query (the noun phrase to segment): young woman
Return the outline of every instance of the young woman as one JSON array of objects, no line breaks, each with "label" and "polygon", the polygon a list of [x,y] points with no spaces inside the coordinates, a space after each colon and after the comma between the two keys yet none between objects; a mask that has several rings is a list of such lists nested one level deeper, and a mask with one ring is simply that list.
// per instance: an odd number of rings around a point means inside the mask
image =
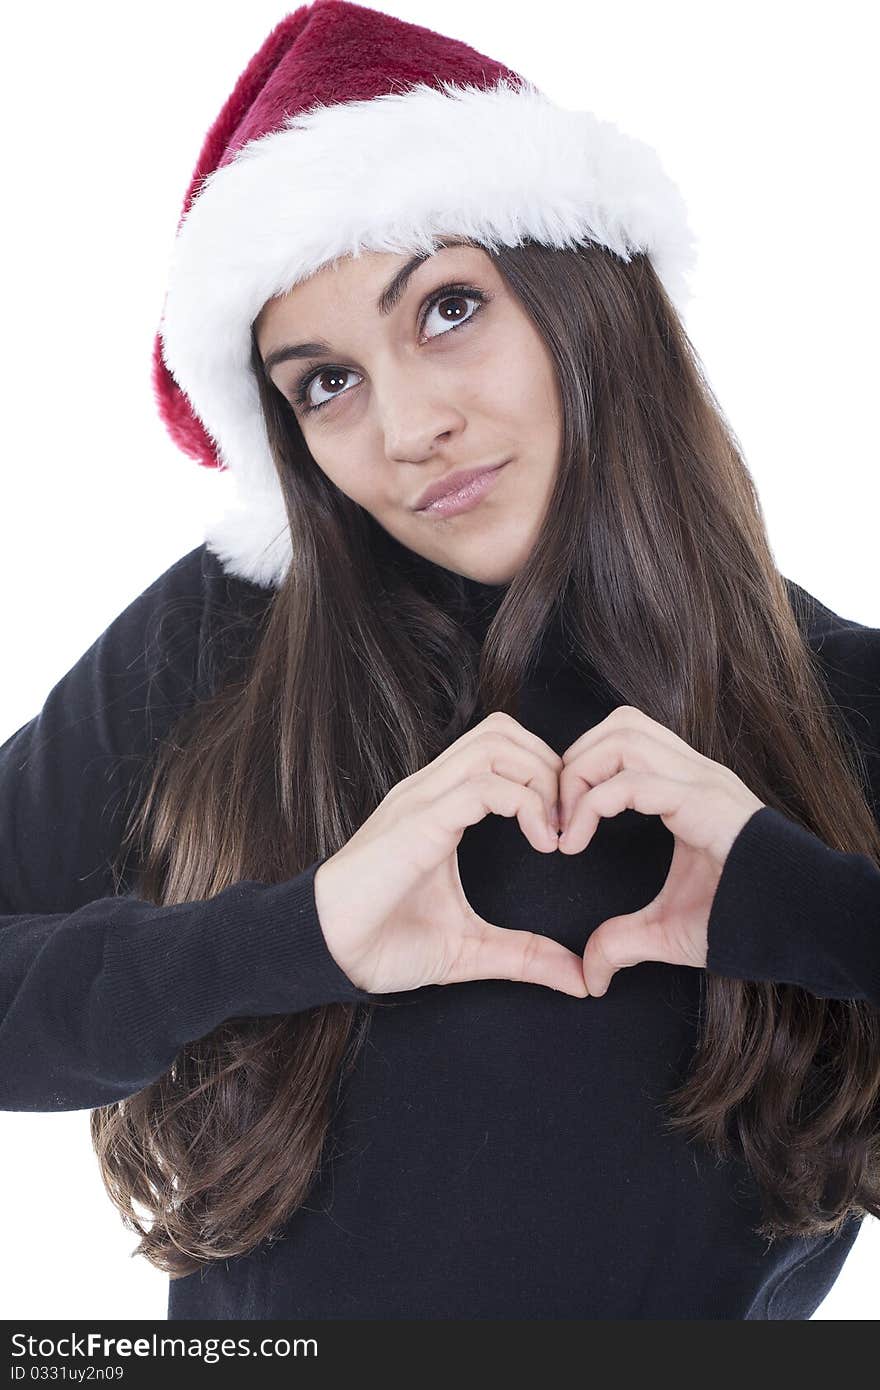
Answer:
[{"label": "young woman", "polygon": [[693,249],[680,199],[651,150],[586,113],[560,110],[516,74],[460,43],[341,0],[316,0],[279,23],[243,74],[207,137],[185,204],[154,366],[158,403],[176,441],[217,476],[219,504],[203,544],[173,566],[119,616],[0,752],[2,875],[0,1085],[7,1110],[88,1109],[105,1185],[148,1260],[170,1274],[169,1318],[809,1318],[835,1280],[866,1212],[880,1211],[880,631],[845,620],[776,570],[751,477],[678,317]]}]

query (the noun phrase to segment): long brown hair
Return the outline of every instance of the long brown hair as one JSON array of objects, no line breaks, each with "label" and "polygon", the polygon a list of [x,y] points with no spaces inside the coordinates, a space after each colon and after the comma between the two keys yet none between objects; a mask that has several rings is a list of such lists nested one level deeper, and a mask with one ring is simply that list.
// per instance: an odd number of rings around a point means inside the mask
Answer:
[{"label": "long brown hair", "polygon": [[[880,840],[861,753],[837,712],[802,630],[807,620],[774,564],[758,499],[740,448],[701,370],[697,356],[647,257],[625,262],[597,247],[559,251],[528,243],[491,253],[500,273],[530,315],[557,363],[563,425],[561,465],[548,513],[530,558],[509,585],[481,648],[450,608],[456,576],[436,566],[436,593],[415,582],[380,526],[330,482],[310,457],[291,406],[265,377],[254,337],[252,362],[287,511],[294,562],[258,618],[229,620],[247,639],[244,660],[217,670],[216,687],[185,714],[165,742],[125,840],[138,854],[140,896],[158,905],[208,898],[241,879],[280,883],[340,848],[399,780],[418,770],[464,732],[478,707],[518,714],[518,693],[546,620],[562,594],[576,660],[581,653],[618,696],[667,726],[703,754],[732,768],[758,796],[834,848],[880,859]],[[241,1254],[277,1233],[305,1198],[317,1173],[335,1096],[365,1037],[374,1004],[338,1003],[287,1016],[232,1018],[182,1049],[167,1073],[134,1095],[91,1112],[91,1132],[106,1187],[150,1263],[178,1278],[213,1260]],[[685,1084],[668,1097],[668,1123],[726,1156],[736,1142],[762,1193],[765,1237],[828,1232],[858,1210],[880,1215],[880,1015],[868,1002],[817,998],[796,985],[746,982],[707,974],[698,1045]]]}]

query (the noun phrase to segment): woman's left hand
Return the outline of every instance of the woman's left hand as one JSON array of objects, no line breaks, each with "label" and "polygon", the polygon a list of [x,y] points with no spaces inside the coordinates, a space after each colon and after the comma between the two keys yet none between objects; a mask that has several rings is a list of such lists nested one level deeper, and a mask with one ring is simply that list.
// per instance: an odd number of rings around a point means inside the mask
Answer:
[{"label": "woman's left hand", "polygon": [[587,847],[601,820],[629,808],[646,815],[659,815],[676,839],[668,875],[658,895],[638,912],[607,919],[593,931],[584,950],[583,971],[589,995],[603,996],[615,971],[648,960],[698,967],[706,967],[710,908],[728,854],[737,835],[751,816],[765,805],[729,768],[705,757],[671,731],[633,706],[619,706],[605,719],[588,730],[565,751],[559,779],[560,826],[566,832],[557,842],[560,852],[577,855]]}]

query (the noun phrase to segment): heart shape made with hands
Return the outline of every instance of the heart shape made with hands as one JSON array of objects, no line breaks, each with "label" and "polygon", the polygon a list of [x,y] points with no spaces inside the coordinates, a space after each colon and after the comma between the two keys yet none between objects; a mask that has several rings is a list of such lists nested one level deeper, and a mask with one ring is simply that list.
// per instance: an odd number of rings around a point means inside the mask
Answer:
[{"label": "heart shape made with hands", "polygon": [[667,879],[654,899],[636,912],[607,919],[592,932],[585,948],[583,962],[585,984],[591,997],[603,996],[615,971],[648,960],[706,968],[710,910],[731,847],[748,820],[765,805],[731,769],[702,755],[674,732],[633,706],[623,705],[583,734],[563,753],[558,785],[560,833],[556,848],[567,855],[583,853],[601,821],[627,809],[660,817],[676,839]]}]

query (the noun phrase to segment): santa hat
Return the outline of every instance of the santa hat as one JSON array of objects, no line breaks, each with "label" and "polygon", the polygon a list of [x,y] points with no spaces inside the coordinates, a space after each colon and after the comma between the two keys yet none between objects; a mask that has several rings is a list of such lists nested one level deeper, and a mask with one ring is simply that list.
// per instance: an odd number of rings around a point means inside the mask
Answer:
[{"label": "santa hat", "polygon": [[205,139],[184,203],[152,362],[158,409],[176,443],[197,462],[222,473],[204,539],[227,571],[267,588],[280,585],[292,556],[287,515],[270,450],[251,362],[251,330],[260,308],[333,260],[365,251],[433,253],[444,236],[464,236],[492,250],[532,240],[557,249],[597,242],[628,262],[633,252],[646,253],[679,312],[690,297],[685,278],[696,256],[683,201],[652,148],[590,113],[559,108],[525,78],[458,41],[346,0],[314,0],[281,20],[245,69]]}]

